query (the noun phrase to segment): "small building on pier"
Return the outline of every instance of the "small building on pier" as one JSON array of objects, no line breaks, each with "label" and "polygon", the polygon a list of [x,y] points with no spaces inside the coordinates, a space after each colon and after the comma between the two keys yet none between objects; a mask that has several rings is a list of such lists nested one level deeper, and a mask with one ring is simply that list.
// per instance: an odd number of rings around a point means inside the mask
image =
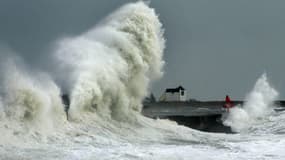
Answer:
[{"label": "small building on pier", "polygon": [[178,88],[167,88],[160,98],[159,101],[168,101],[166,102],[175,101],[186,101],[187,99],[187,93],[185,89],[181,86],[176,87]]}]

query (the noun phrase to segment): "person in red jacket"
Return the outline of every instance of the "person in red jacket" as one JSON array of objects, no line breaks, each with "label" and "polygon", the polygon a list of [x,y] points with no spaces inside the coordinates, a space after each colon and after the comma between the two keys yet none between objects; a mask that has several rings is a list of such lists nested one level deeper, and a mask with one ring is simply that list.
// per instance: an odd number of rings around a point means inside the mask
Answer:
[{"label": "person in red jacket", "polygon": [[227,109],[228,113],[230,111],[228,110],[234,106],[229,96],[227,95],[226,94],[225,103],[223,106],[223,108]]}]

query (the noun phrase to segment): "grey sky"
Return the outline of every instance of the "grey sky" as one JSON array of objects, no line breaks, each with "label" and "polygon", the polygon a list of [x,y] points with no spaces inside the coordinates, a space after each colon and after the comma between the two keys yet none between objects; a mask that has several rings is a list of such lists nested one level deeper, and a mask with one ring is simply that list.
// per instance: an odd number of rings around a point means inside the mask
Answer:
[{"label": "grey sky", "polygon": [[[167,87],[175,87],[181,84],[190,92],[190,97],[200,99],[223,99],[225,94],[230,94],[233,99],[242,99],[252,88],[257,78],[265,71],[273,85],[281,94],[280,98],[284,99],[285,77],[283,70],[285,64],[281,61],[285,60],[285,30],[285,1],[279,0],[237,0],[233,1],[227,0],[197,0],[193,1],[187,0],[153,0],[150,4],[160,16],[165,29],[165,36],[167,40],[165,54],[165,74],[163,78],[154,84],[152,89],[157,97]],[[76,35],[89,29],[115,9],[128,1],[110,0],[84,0],[80,1],[76,0],[0,0],[0,43],[7,45],[22,56],[31,66],[44,57],[52,42],[57,39],[66,35]]]}]

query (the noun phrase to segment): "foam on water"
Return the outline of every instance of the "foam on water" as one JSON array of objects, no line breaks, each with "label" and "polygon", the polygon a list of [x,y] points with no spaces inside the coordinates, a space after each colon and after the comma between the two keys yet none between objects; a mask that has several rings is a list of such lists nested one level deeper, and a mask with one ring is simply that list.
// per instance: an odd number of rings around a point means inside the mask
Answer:
[{"label": "foam on water", "polygon": [[[58,40],[51,55],[55,69],[51,72],[40,71],[19,65],[17,61],[12,60],[11,63],[3,63],[0,84],[0,159],[189,159],[189,156],[193,159],[262,159],[270,157],[270,159],[284,159],[285,155],[279,151],[285,144],[284,129],[284,117],[282,113],[269,115],[269,120],[262,124],[275,132],[265,132],[260,136],[253,136],[249,134],[239,134],[231,135],[225,134],[205,133],[181,126],[169,120],[151,119],[141,116],[140,111],[142,106],[141,101],[147,93],[150,82],[162,76],[164,40],[162,26],[154,10],[141,1],[123,6],[109,16],[98,25],[86,32],[74,37],[66,37]],[[248,118],[250,124],[254,124],[270,113],[271,102],[276,98],[277,93],[268,83],[264,74],[257,82],[252,93],[248,95],[243,109],[239,108],[231,111],[226,123],[240,130],[248,127],[244,127],[246,122],[240,121]],[[66,121],[61,100],[61,90],[70,95],[71,104],[69,113],[71,117],[71,121]],[[258,127],[259,122],[256,129],[260,131],[262,127]],[[261,148],[256,147],[259,144]]]}]

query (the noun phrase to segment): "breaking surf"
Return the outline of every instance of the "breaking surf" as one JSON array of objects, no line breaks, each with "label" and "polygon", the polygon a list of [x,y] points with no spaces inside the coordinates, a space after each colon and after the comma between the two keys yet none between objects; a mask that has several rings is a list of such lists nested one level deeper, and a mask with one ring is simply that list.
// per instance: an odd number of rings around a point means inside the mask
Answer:
[{"label": "breaking surf", "polygon": [[[281,151],[285,144],[284,127],[284,112],[266,114],[262,122],[247,128],[247,135],[242,132],[237,134],[209,133],[202,132],[179,125],[171,120],[151,119],[141,115],[143,97],[147,95],[151,82],[160,78],[163,73],[162,69],[164,64],[163,53],[165,41],[163,35],[164,31],[155,10],[143,2],[137,2],[124,5],[93,28],[77,36],[64,37],[55,42],[54,49],[50,55],[54,68],[50,71],[38,70],[29,66],[19,57],[1,57],[1,78],[0,129],[1,133],[0,144],[0,159],[187,159],[191,157],[195,159],[260,159],[264,158],[277,159],[284,159],[285,154]],[[69,121],[67,121],[61,96],[64,92],[70,95]],[[275,91],[268,96],[274,97],[270,101],[276,98]],[[235,123],[228,123],[232,127]],[[262,97],[267,98],[268,95]]]}]

